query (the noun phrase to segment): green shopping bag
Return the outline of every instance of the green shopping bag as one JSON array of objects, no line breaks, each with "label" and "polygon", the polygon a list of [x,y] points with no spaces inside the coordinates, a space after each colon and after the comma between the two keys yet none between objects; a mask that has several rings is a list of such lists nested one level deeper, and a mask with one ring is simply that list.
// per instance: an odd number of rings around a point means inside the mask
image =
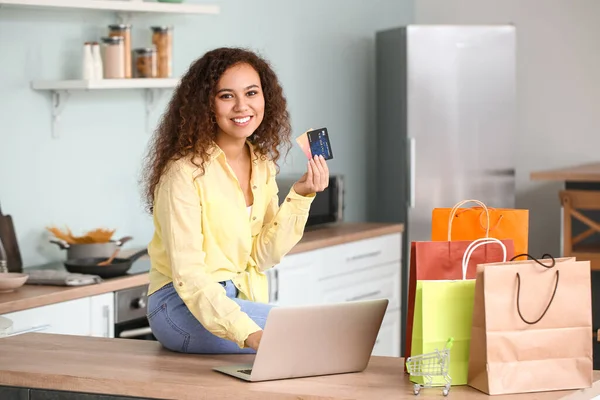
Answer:
[{"label": "green shopping bag", "polygon": [[[497,243],[502,247],[504,260],[506,260],[506,248],[502,242],[493,238],[482,238],[474,241],[468,246],[463,256],[463,280],[417,280],[411,349],[411,357],[421,354],[431,353],[444,348],[449,337],[453,337],[453,344],[450,352],[449,373],[452,385],[466,385],[468,376],[469,355],[475,287],[475,279],[466,279],[467,267],[472,253],[477,247],[488,244]],[[425,367],[420,373],[410,375],[410,381],[423,385],[443,386],[447,383],[444,377],[434,373],[428,373]]]}]

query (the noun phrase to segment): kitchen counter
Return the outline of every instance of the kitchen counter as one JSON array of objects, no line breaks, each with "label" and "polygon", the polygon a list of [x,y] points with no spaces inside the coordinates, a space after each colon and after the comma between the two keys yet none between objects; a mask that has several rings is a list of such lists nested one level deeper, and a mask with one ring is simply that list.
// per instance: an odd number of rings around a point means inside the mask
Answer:
[{"label": "kitchen counter", "polygon": [[[215,366],[251,362],[254,355],[186,355],[167,351],[157,342],[34,333],[29,333],[0,339],[0,386],[5,386],[135,397],[185,400],[192,399],[342,399],[415,400],[412,385],[403,371],[403,359],[390,357],[372,357],[365,372],[264,382],[249,383],[211,370]],[[447,399],[475,400],[487,398],[521,400],[589,399],[600,393],[600,371],[594,371],[595,384],[592,388],[576,391],[559,391],[507,396],[488,396],[467,386],[453,386]],[[443,399],[440,388],[421,390],[420,399]]]},{"label": "kitchen counter", "polygon": [[535,180],[565,181],[584,182],[600,182],[600,163],[591,163],[582,165],[558,169],[533,172],[530,175],[530,179]]},{"label": "kitchen counter", "polygon": [[[110,292],[148,284],[148,273],[109,279],[99,284],[77,287],[26,285],[11,293],[0,293],[0,315],[17,311]],[[293,254],[345,243],[389,234],[403,232],[403,224],[363,223],[342,223],[342,224],[319,228],[308,229],[301,240],[292,250],[289,254]],[[127,256],[140,249],[122,249],[121,256]],[[146,256],[135,262],[148,262]]]}]

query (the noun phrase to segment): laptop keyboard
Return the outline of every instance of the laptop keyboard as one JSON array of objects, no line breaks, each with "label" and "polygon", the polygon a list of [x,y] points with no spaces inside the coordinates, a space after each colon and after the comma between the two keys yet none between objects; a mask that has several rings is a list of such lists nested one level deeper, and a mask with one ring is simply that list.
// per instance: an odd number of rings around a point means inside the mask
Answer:
[{"label": "laptop keyboard", "polygon": [[238,372],[250,375],[252,370],[253,369],[244,369],[236,371]]}]

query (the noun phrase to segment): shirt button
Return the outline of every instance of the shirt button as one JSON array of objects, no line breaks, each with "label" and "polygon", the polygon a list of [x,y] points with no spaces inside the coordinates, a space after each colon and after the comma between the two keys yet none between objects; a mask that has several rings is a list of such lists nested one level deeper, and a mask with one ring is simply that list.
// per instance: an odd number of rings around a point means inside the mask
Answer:
[{"label": "shirt button", "polygon": [[178,284],[179,286],[183,286],[183,282],[179,282]]},{"label": "shirt button", "polygon": [[255,216],[251,219],[256,220],[257,217]]},{"label": "shirt button", "polygon": [[286,201],[289,202],[291,201],[291,198],[287,198]]},{"label": "shirt button", "polygon": [[257,189],[257,186],[255,185],[254,184],[253,189]]},{"label": "shirt button", "polygon": [[279,224],[276,222],[274,222],[274,226],[277,226]]}]

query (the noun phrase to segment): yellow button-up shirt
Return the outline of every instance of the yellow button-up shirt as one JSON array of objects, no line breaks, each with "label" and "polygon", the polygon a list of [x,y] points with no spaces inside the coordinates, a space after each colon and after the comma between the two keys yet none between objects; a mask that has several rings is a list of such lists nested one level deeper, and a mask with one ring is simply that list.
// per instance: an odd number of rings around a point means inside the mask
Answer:
[{"label": "yellow button-up shirt", "polygon": [[149,295],[170,282],[191,312],[207,330],[219,337],[233,341],[243,348],[247,336],[261,329],[233,300],[227,297],[221,281],[231,280],[239,290],[239,298],[268,303],[268,283],[264,271],[279,263],[281,259],[302,237],[310,206],[315,195],[300,196],[291,189],[285,201],[279,206],[277,185],[275,181],[276,170],[273,162],[259,159],[252,151],[252,146],[249,142],[252,156],[251,186],[254,199],[250,215],[247,209],[244,196],[236,176],[228,164],[224,153],[218,146],[214,146],[203,176],[189,158],[175,161],[167,168],[156,188],[153,212],[155,231],[148,248],[151,263]]}]

